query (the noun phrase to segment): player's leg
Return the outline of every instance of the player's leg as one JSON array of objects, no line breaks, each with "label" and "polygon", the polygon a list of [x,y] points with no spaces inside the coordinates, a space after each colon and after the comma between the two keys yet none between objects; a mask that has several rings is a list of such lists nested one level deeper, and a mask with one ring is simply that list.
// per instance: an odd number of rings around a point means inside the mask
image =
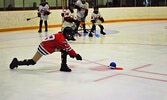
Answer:
[{"label": "player's leg", "polygon": [[39,27],[39,31],[37,32],[41,33],[42,32],[42,28],[43,20],[40,20]]},{"label": "player's leg", "polygon": [[39,52],[36,52],[36,53],[32,59],[25,59],[22,61],[18,61],[18,59],[16,58],[14,58],[10,65],[10,69],[13,69],[19,67],[17,66],[25,65],[29,66],[30,65],[35,65],[36,63],[42,56]]},{"label": "player's leg", "polygon": [[61,59],[62,61],[60,71],[69,72],[71,72],[71,70],[67,65],[67,52],[63,51],[61,51]]},{"label": "player's leg", "polygon": [[86,31],[85,18],[81,18],[82,23],[83,22],[82,26],[83,26],[84,33],[89,33]]},{"label": "player's leg", "polygon": [[107,34],[103,31],[104,29],[103,25],[101,25],[101,24],[99,25],[100,29],[100,33],[104,35]]},{"label": "player's leg", "polygon": [[48,26],[47,21],[48,20],[44,21],[45,27],[45,32],[48,32]]},{"label": "player's leg", "polygon": [[93,37],[92,31],[93,32],[95,29],[96,31],[96,25],[94,24],[92,24],[92,26],[91,30],[89,34],[89,37]]},{"label": "player's leg", "polygon": [[75,32],[78,32],[78,29],[80,25],[80,21],[79,20],[76,24]]}]

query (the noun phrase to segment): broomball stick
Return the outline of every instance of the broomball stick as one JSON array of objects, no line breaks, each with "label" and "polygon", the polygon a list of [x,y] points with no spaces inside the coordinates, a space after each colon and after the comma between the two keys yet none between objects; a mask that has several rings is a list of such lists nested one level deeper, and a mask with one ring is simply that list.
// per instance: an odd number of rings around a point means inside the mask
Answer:
[{"label": "broomball stick", "polygon": [[96,62],[85,59],[82,59],[82,60],[92,63],[103,66],[108,67],[109,67],[114,70],[123,70],[123,68],[121,67],[116,67],[116,63],[115,62],[111,62],[109,66]]},{"label": "broomball stick", "polygon": [[[96,37],[99,38],[100,36],[100,35],[96,33],[96,29],[94,32]],[[91,30],[91,27],[88,23],[88,25]],[[86,21],[87,21],[87,20],[86,19]]]},{"label": "broomball stick", "polygon": [[25,20],[29,21],[33,19],[38,18],[38,16],[34,17],[28,18]]}]

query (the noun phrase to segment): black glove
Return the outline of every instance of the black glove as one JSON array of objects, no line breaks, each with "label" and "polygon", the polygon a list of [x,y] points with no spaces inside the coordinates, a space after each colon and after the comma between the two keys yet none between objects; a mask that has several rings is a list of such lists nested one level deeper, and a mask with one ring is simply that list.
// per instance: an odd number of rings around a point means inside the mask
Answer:
[{"label": "black glove", "polygon": [[82,57],[78,54],[77,53],[76,59],[78,60],[82,60]]},{"label": "black glove", "polygon": [[44,11],[44,15],[50,15],[50,12],[46,11],[45,13]]},{"label": "black glove", "polygon": [[41,14],[39,13],[37,13],[38,17],[41,17]]},{"label": "black glove", "polygon": [[95,20],[91,20],[92,24],[93,23],[97,22]]},{"label": "black glove", "polygon": [[102,17],[99,17],[99,19],[103,24],[104,20]]}]

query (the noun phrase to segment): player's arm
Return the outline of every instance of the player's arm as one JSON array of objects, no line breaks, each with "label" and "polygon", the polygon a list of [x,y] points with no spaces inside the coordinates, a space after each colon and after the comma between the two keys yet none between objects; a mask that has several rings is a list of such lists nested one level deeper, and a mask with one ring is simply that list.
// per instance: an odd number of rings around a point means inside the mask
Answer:
[{"label": "player's arm", "polygon": [[71,23],[76,21],[74,19],[71,15],[70,17],[70,13],[69,10],[65,12],[64,15],[64,20]]},{"label": "player's arm", "polygon": [[100,13],[99,11],[99,20],[103,23],[104,22],[104,18],[103,17]]},{"label": "player's arm", "polygon": [[47,9],[44,13],[44,15],[50,15],[50,12],[48,4],[46,4],[46,9]]},{"label": "player's arm", "polygon": [[85,9],[85,13],[84,17],[86,17],[88,14],[89,4],[87,2],[87,5]]},{"label": "player's arm", "polygon": [[94,16],[94,14],[92,14],[91,18],[91,22],[94,23],[96,22],[96,20]]},{"label": "player's arm", "polygon": [[81,7],[79,5],[79,1],[75,2],[75,8],[79,11],[81,11]]},{"label": "player's arm", "polygon": [[69,44],[64,44],[64,49],[61,49],[61,52],[66,52],[71,56],[69,57],[76,58],[78,60],[82,60],[82,57],[78,54],[71,48]]},{"label": "player's arm", "polygon": [[39,6],[37,15],[38,15],[39,18],[41,15],[41,6]]}]

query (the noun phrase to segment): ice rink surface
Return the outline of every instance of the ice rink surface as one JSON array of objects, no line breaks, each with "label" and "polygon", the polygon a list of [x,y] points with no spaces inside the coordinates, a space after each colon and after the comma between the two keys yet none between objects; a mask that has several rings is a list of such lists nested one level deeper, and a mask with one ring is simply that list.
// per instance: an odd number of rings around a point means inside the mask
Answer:
[{"label": "ice rink surface", "polygon": [[[100,39],[95,37],[91,38],[87,36],[77,37],[77,41],[73,42],[69,42],[72,48],[78,53],[85,59],[93,61],[94,63],[84,61],[78,61],[69,57],[68,58],[68,64],[72,71],[68,73],[59,71],[61,62],[60,55],[59,51],[50,55],[42,57],[36,65],[32,66],[21,66],[14,70],[9,70],[9,65],[14,57],[16,57],[20,60],[27,59],[33,57],[41,40],[38,31],[36,30],[9,32],[0,33],[0,100],[167,100],[167,21],[146,21],[144,22],[129,22],[115,23],[103,24],[107,35],[105,36],[100,35]],[[112,70],[109,68],[96,64],[97,63],[108,65],[113,61],[116,62],[118,67],[123,67],[125,70]],[[61,29],[59,28],[50,28],[48,34],[49,35],[56,33]],[[42,33],[43,40],[45,36],[45,32]]]}]

